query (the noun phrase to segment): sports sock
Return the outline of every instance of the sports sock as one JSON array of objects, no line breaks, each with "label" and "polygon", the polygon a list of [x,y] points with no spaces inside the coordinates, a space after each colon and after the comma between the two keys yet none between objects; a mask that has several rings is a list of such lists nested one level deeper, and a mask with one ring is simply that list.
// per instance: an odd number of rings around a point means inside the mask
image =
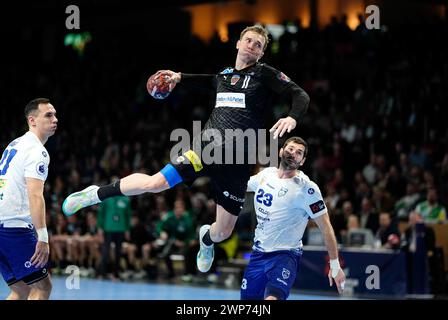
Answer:
[{"label": "sports sock", "polygon": [[122,196],[123,194],[120,189],[120,180],[118,180],[108,185],[99,187],[99,188],[97,192],[99,200],[103,201],[104,199],[116,196]]},{"label": "sports sock", "polygon": [[210,230],[208,230],[204,235],[202,239],[202,241],[206,246],[210,246],[214,244],[215,243],[211,240],[210,235]]}]

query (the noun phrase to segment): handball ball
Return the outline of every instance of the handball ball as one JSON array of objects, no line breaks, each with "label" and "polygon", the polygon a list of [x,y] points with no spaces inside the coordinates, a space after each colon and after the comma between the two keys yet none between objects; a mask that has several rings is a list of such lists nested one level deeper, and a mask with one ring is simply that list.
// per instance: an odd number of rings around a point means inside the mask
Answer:
[{"label": "handball ball", "polygon": [[158,99],[165,99],[171,92],[174,87],[175,83],[171,83],[170,80],[170,76],[166,74],[162,73],[156,73],[149,78],[147,82],[147,88],[148,92],[153,98]]}]

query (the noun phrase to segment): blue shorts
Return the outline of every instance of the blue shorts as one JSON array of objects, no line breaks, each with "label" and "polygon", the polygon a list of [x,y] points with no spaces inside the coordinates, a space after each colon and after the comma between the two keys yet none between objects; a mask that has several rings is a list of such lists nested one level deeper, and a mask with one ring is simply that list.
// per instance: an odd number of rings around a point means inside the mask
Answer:
[{"label": "blue shorts", "polygon": [[19,281],[23,281],[28,285],[36,282],[48,276],[48,264],[42,268],[37,268],[30,263],[30,260],[34,253],[36,248],[37,238],[33,227],[29,228],[4,228],[0,223],[0,271],[5,281],[9,286]]},{"label": "blue shorts", "polygon": [[242,300],[262,300],[271,295],[276,297],[280,300],[285,300],[289,297],[290,290],[295,281],[302,251],[293,251],[285,250],[265,253],[257,251],[252,252],[249,263],[245,270],[240,292]]}]

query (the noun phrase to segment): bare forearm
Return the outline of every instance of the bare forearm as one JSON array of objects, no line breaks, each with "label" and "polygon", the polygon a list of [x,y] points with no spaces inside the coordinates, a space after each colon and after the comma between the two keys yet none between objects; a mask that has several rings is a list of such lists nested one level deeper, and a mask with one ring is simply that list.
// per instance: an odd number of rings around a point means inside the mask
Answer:
[{"label": "bare forearm", "polygon": [[45,209],[45,203],[43,195],[29,195],[30,212],[33,224],[34,225],[36,229],[45,228],[46,228]]},{"label": "bare forearm", "polygon": [[325,244],[327,248],[328,253],[331,260],[339,258],[338,257],[338,251],[336,238],[332,227],[331,226],[327,226],[323,232]]}]

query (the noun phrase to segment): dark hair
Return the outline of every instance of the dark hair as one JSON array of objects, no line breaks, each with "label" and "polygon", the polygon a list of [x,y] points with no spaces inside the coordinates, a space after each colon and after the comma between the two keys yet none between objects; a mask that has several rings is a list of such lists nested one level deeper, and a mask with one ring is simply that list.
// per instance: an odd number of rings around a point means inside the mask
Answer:
[{"label": "dark hair", "polygon": [[288,144],[292,142],[294,143],[303,145],[305,148],[304,152],[304,156],[305,158],[308,152],[308,144],[304,139],[300,137],[295,136],[286,140],[283,146],[283,149],[285,149],[285,148]]},{"label": "dark hair", "polygon": [[38,109],[39,104],[46,104],[50,103],[50,100],[46,98],[36,98],[28,103],[25,108],[25,118],[28,119],[28,117],[30,114]]}]

